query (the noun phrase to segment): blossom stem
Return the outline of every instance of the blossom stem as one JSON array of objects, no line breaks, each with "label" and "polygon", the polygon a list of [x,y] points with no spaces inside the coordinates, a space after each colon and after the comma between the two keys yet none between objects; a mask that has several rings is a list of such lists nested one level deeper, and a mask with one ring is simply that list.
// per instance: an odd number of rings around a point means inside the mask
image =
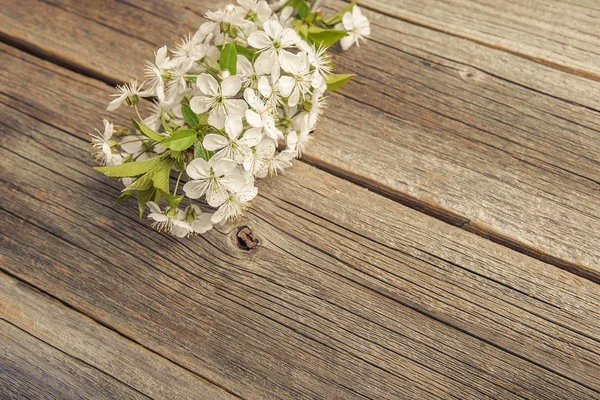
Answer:
[{"label": "blossom stem", "polygon": [[182,169],[179,174],[174,190],[173,195],[176,196],[177,191],[180,181],[182,175],[184,171],[183,169]]}]

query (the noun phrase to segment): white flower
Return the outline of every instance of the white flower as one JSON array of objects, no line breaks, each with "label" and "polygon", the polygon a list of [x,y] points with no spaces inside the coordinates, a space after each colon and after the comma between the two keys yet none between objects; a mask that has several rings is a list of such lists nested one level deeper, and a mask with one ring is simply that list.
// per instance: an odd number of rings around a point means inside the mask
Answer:
[{"label": "white flower", "polygon": [[299,158],[313,139],[311,133],[315,126],[310,124],[310,115],[307,113],[301,113],[293,118],[292,122],[294,129],[290,130],[286,138],[288,149],[296,151]]},{"label": "white flower", "polygon": [[262,23],[266,21],[270,17],[272,12],[265,0],[258,1],[256,0],[237,0],[238,3],[243,12],[245,18],[252,21],[256,21]]},{"label": "white flower", "polygon": [[271,19],[262,24],[264,31],[257,31],[250,34],[247,40],[249,45],[257,49],[263,53],[257,58],[266,57],[270,57],[275,61],[273,73],[278,76],[278,72],[280,57],[284,54],[289,53],[284,49],[295,47],[301,39],[297,32],[291,28],[283,28],[278,21]]},{"label": "white flower", "polygon": [[216,159],[213,157],[208,162],[200,158],[195,159],[187,166],[186,171],[192,180],[186,183],[183,188],[186,195],[192,199],[197,199],[206,194],[207,203],[213,207],[217,207],[225,201],[228,195],[228,189],[232,189],[240,186],[244,181],[243,177],[237,170],[237,162],[227,159]]},{"label": "white flower", "polygon": [[236,75],[240,78],[243,87],[248,87],[257,88],[259,80],[263,76],[271,73],[274,61],[272,58],[258,58],[253,65],[245,56],[238,56],[236,67]]},{"label": "white flower", "polygon": [[269,175],[276,175],[279,173],[283,173],[284,169],[288,168],[292,166],[291,160],[297,157],[297,151],[289,149],[281,152],[274,157],[268,158],[265,160],[265,164],[268,171]]},{"label": "white flower", "polygon": [[[248,124],[255,128],[260,128],[259,131],[263,132],[271,139],[276,141],[283,138],[283,135],[279,129],[277,129],[274,116],[275,112],[273,105],[264,101],[256,94],[254,90],[247,88],[244,93],[244,97],[250,108],[246,112],[245,114]],[[254,144],[259,144],[260,140]]]},{"label": "white flower", "polygon": [[211,219],[214,213],[207,213],[202,211],[199,206],[195,205],[190,205],[186,210],[187,219],[192,221],[189,224],[194,233],[202,234],[212,229],[213,225]]},{"label": "white flower", "polygon": [[129,84],[117,85],[116,89],[120,92],[110,96],[117,97],[110,102],[107,108],[106,107],[107,111],[113,111],[117,109],[124,101],[129,105],[136,105],[139,101],[139,97],[146,97],[150,95],[150,92],[146,90],[143,90],[144,83],[138,84],[138,80],[132,80]]},{"label": "white flower", "polygon": [[182,43],[178,44],[176,50],[172,53],[176,56],[172,59],[178,66],[179,64],[181,70],[186,72],[191,69],[194,63],[203,59],[206,54],[207,46],[203,43],[201,41],[198,36],[194,35],[194,37],[187,36],[182,39]]},{"label": "white flower", "polygon": [[227,115],[244,115],[247,108],[247,103],[243,100],[234,98],[241,89],[241,80],[236,76],[229,76],[224,79],[220,86],[212,75],[203,73],[197,77],[197,86],[202,95],[193,97],[190,101],[190,107],[195,113],[200,114],[209,111],[208,123],[218,129],[223,129]]},{"label": "white flower", "polygon": [[248,129],[241,138],[239,137],[243,129],[242,117],[238,116],[228,116],[225,125],[225,130],[227,137],[217,134],[207,134],[203,140],[203,146],[210,151],[219,151],[212,157],[221,158],[232,159],[239,163],[250,153],[250,148],[256,145],[262,140],[263,134],[261,129]]},{"label": "white flower", "polygon": [[333,71],[331,59],[327,53],[327,47],[322,47],[316,48],[314,44],[309,46],[306,41],[301,41],[298,46],[308,54],[308,62],[313,69],[312,76],[311,86],[315,88],[321,86],[326,79]]},{"label": "white flower", "polygon": [[253,184],[253,182],[249,182],[244,185],[237,188],[231,191],[226,199],[216,212],[212,216],[211,221],[215,224],[217,224],[240,217],[245,210],[250,206],[249,202],[256,197],[258,190]]},{"label": "white flower", "polygon": [[169,207],[162,212],[160,208],[153,200],[146,203],[151,212],[147,217],[155,222],[151,225],[157,230],[170,233],[177,237],[181,238],[189,236],[193,231],[192,227],[185,219],[186,213],[177,208],[174,209]]},{"label": "white flower", "polygon": [[254,176],[258,178],[263,178],[267,176],[269,171],[268,166],[268,160],[274,157],[274,154],[276,150],[276,146],[275,142],[266,138],[253,148],[252,156],[246,158],[243,165],[245,170],[249,172]]},{"label": "white flower", "polygon": [[109,165],[113,162],[113,158],[118,155],[112,153],[112,147],[110,141],[112,137],[114,132],[114,125],[105,119],[103,122],[104,126],[104,130],[101,134],[97,129],[95,134],[91,134],[92,138],[92,146],[97,152],[96,159],[103,164]]},{"label": "white flower", "polygon": [[256,31],[251,34],[248,39],[248,43],[253,47],[263,52],[279,54],[280,51],[284,49],[294,47],[301,39],[297,32],[291,28],[284,29],[278,21],[274,20],[269,20],[264,23],[263,26],[264,31]]},{"label": "white flower", "polygon": [[334,29],[345,30],[348,32],[348,36],[342,38],[340,42],[343,50],[347,50],[354,44],[359,45],[359,39],[364,39],[370,35],[370,24],[367,18],[362,15],[360,8],[355,4],[351,12],[346,12],[342,18],[342,22],[336,25]]},{"label": "white flower", "polygon": [[277,84],[283,97],[288,97],[288,106],[293,106],[297,105],[301,96],[304,100],[304,95],[309,92],[311,87],[312,77],[309,70],[308,59],[307,53],[303,52],[295,55],[290,53],[283,55],[281,61],[281,65],[282,69],[291,75],[287,75],[281,76]]},{"label": "white flower", "polygon": [[165,99],[163,75],[176,64],[167,56],[167,47],[163,45],[155,54],[155,63],[147,62],[145,69],[145,74],[149,81],[149,85],[151,89],[157,96],[161,102]]}]

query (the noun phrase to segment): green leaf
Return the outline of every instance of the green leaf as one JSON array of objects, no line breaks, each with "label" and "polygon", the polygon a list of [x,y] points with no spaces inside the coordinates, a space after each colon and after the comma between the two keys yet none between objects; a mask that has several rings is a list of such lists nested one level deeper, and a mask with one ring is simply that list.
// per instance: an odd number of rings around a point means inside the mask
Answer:
[{"label": "green leaf", "polygon": [[333,17],[326,21],[324,21],[326,25],[332,26],[342,21],[343,17],[343,15],[347,12],[351,12],[353,7],[356,3],[356,1],[352,1],[350,4],[343,8],[336,14]]},{"label": "green leaf", "polygon": [[183,105],[182,103],[182,112],[184,120],[190,127],[194,129],[198,129],[200,126],[200,121],[197,114],[194,113],[189,105],[184,103]]},{"label": "green leaf", "polygon": [[170,206],[175,208],[179,206],[180,202],[184,199],[184,195],[176,196],[170,194],[159,189],[160,193]]},{"label": "green leaf", "polygon": [[194,153],[194,158],[201,158],[207,161],[208,161],[211,156],[211,152],[205,149],[202,143],[202,141],[198,141],[195,146]]},{"label": "green leaf", "polygon": [[173,133],[173,135],[161,142],[161,145],[172,150],[177,151],[183,151],[192,146],[196,142],[197,134],[196,130],[192,129],[179,129]]},{"label": "green leaf", "polygon": [[235,43],[230,43],[223,46],[220,57],[220,66],[221,70],[228,70],[232,75],[236,75],[237,51]]},{"label": "green leaf", "polygon": [[141,191],[153,188],[152,182],[153,170],[151,170],[143,175],[133,182],[122,191],[124,193],[132,193],[136,191]]},{"label": "green leaf", "polygon": [[332,74],[327,77],[326,83],[327,85],[327,90],[332,91],[336,90],[340,88],[348,82],[349,82],[352,77],[356,75],[354,74]]},{"label": "green leaf", "polygon": [[140,123],[132,119],[132,123],[135,122],[134,125],[140,132],[149,138],[153,140],[158,142],[162,142],[165,138],[165,137],[156,132],[147,126],[142,122]]},{"label": "green leaf", "polygon": [[322,46],[330,46],[349,34],[345,31],[332,29],[324,29],[316,27],[310,27],[308,30],[308,38],[310,42],[314,43],[317,47]]},{"label": "green leaf", "polygon": [[302,20],[304,20],[309,16],[310,12],[310,8],[307,2],[303,0],[299,2],[297,7],[299,15],[300,16]]},{"label": "green leaf", "polygon": [[142,217],[146,207],[146,203],[151,200],[155,196],[156,192],[156,189],[152,188],[149,189],[141,191],[139,191],[137,195],[137,199],[139,211],[139,215],[141,219]]},{"label": "green leaf", "polygon": [[297,29],[298,34],[305,40],[308,40],[308,26],[304,24],[301,24]]},{"label": "green leaf", "polygon": [[166,192],[169,192],[169,183],[171,168],[171,161],[165,160],[157,165],[151,172],[152,174],[151,179],[154,187],[159,190]]},{"label": "green leaf", "polygon": [[112,166],[99,167],[95,167],[96,170],[103,173],[107,176],[112,177],[134,177],[143,174],[147,172],[157,165],[161,160],[158,156],[147,160],[130,162]]},{"label": "green leaf", "polygon": [[240,55],[244,56],[250,60],[252,60],[255,54],[255,50],[243,46],[238,44],[236,44],[236,50],[238,55]]},{"label": "green leaf", "polygon": [[124,192],[116,199],[114,204],[116,205],[120,203],[130,197],[133,193],[134,192]]}]

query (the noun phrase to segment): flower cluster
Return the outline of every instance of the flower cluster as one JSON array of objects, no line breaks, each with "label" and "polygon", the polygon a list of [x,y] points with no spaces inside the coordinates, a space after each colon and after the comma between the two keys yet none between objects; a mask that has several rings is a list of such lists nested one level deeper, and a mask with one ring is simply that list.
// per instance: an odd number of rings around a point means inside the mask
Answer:
[{"label": "flower cluster", "polygon": [[[351,74],[334,74],[327,48],[340,40],[344,50],[370,34],[369,23],[354,2],[327,20],[319,10],[312,12],[306,0],[291,0],[271,7],[263,0],[238,0],[238,4],[205,14],[209,21],[202,24],[196,33],[183,39],[174,49],[159,48],[153,62],[146,63],[144,84],[133,81],[118,88],[106,110],[113,111],[123,105],[133,107],[137,115],[130,128],[116,127],[105,119],[103,131],[92,135],[92,145],[102,166],[95,168],[108,176],[120,178],[125,186],[117,203],[136,193],[141,216],[147,207],[150,211],[149,217],[157,229],[182,237],[205,232],[217,225],[240,216],[257,194],[255,179],[278,174],[292,165],[291,160],[301,156],[312,139],[314,127],[325,106],[325,91],[338,89],[351,78]],[[150,114],[142,119],[138,107],[142,97],[152,101]],[[214,212],[205,211],[192,200],[199,200],[205,210],[211,208]],[[174,189],[169,182],[173,171]],[[187,182],[180,188],[182,176]],[[187,204],[184,209],[181,204],[184,199]]]}]

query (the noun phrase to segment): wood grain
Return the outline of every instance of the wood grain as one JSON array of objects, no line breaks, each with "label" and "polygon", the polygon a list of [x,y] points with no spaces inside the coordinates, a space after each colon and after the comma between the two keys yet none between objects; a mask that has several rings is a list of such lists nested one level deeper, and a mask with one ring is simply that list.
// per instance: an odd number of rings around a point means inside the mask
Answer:
[{"label": "wood grain", "polygon": [[[94,369],[138,392],[139,397],[185,399],[199,398],[221,400],[236,398],[218,387],[206,381],[81,314],[67,307],[54,299],[3,273],[0,273],[0,319],[15,329],[20,330],[20,337],[31,337],[64,354],[66,358],[73,358],[86,365],[87,370]],[[35,366],[47,374],[53,374],[58,366],[46,365],[33,358],[21,355],[25,362]],[[16,338],[17,346],[25,344],[22,339]],[[34,339],[28,339],[24,341],[29,342]],[[34,380],[42,381],[33,376]]]},{"label": "wood grain", "polygon": [[576,0],[572,1],[552,0],[520,0],[506,1],[484,0],[458,0],[450,2],[442,0],[407,0],[397,1],[375,0],[364,0],[360,4],[392,16],[514,54],[560,69],[591,78],[600,79],[600,27],[598,23],[600,16],[600,4],[594,0]]},{"label": "wood grain", "polygon": [[4,399],[110,399],[147,399],[147,397],[115,379],[77,359],[66,354],[0,318],[0,397]]},{"label": "wood grain", "polygon": [[[1,61],[15,70],[1,72],[4,85],[0,142],[0,167],[8,172],[2,178],[0,257],[2,269],[39,288],[155,352],[245,398],[517,398],[521,397],[587,399],[598,395],[600,312],[597,307],[600,287],[590,281],[525,256],[407,208],[336,177],[300,163],[285,176],[260,182],[260,194],[248,219],[187,242],[156,234],[135,217],[135,204],[111,205],[120,185],[92,171],[86,135],[81,124],[103,114],[105,85],[4,46]],[[251,225],[262,243],[252,254],[239,249],[232,237],[240,225]]]},{"label": "wood grain", "polygon": [[[358,77],[338,94],[330,95],[330,111],[319,125],[318,139],[304,158],[311,164],[471,231],[596,281],[600,280],[600,214],[597,206],[600,199],[600,113],[589,108],[598,103],[599,83],[543,66],[538,75],[532,62],[521,57],[382,15],[365,11],[374,23],[373,42],[334,59],[340,69],[359,73]],[[207,8],[207,4],[187,1],[169,2],[169,17],[161,20],[157,4],[145,2],[115,2],[104,0],[88,4],[66,0],[47,2],[25,0],[12,3],[3,13],[4,36],[32,51],[41,51],[55,61],[110,82],[120,81],[141,73],[141,60],[148,57],[155,48],[193,29]],[[55,17],[50,21],[41,21],[47,13]],[[325,5],[338,7],[342,3],[330,1]],[[368,141],[363,140],[365,130],[371,135]],[[114,10],[106,16],[105,9]]]}]

